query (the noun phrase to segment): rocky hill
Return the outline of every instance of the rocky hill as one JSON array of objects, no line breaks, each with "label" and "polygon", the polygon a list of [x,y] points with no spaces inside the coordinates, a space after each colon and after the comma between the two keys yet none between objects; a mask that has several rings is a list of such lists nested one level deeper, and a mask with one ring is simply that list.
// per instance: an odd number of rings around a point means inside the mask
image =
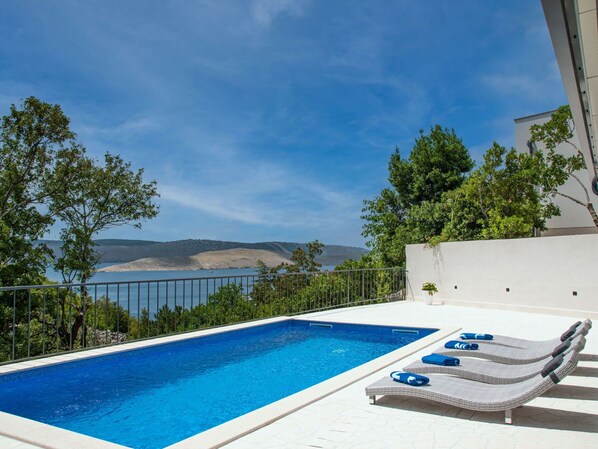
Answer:
[{"label": "rocky hill", "polygon": [[101,272],[143,271],[179,270],[217,269],[238,268],[252,268],[258,266],[258,260],[261,260],[266,266],[272,267],[282,263],[290,263],[290,260],[273,251],[238,248],[234,249],[218,251],[209,251],[190,256],[152,257],[139,259],[135,261],[108,266],[99,270]]},{"label": "rocky hill", "polygon": [[[277,254],[280,258],[288,259],[296,248],[300,246],[305,248],[305,244],[289,242],[266,242],[250,243],[197,239],[162,242],[139,240],[111,239],[98,239],[96,249],[101,254],[101,263],[125,263],[147,258],[191,257],[209,251],[221,251],[237,249],[246,249],[270,251]],[[367,252],[364,248],[336,245],[325,245],[322,254],[316,260],[324,266],[338,265],[347,259],[358,259]],[[52,240],[41,241],[47,244],[56,254],[60,253],[60,241]]]}]

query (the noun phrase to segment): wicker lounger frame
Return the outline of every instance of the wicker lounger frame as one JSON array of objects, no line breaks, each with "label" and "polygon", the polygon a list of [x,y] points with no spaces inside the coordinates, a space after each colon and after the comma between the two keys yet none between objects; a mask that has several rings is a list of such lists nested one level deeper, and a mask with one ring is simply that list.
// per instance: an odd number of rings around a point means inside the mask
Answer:
[{"label": "wicker lounger frame", "polygon": [[558,344],[554,346],[547,344],[540,347],[526,349],[507,346],[483,344],[485,343],[478,343],[479,349],[475,350],[449,349],[442,346],[431,352],[444,355],[458,357],[469,357],[485,359],[500,363],[516,365],[517,364],[526,364],[536,362],[544,359],[552,354]]},{"label": "wicker lounger frame", "polygon": [[515,384],[501,385],[492,385],[456,377],[439,375],[430,375],[430,384],[422,387],[416,387],[396,382],[389,377],[380,380],[365,388],[366,395],[370,397],[370,403],[375,405],[377,396],[383,396],[387,395],[420,398],[474,411],[487,412],[505,411],[505,424],[512,424],[512,409],[522,406],[547,391],[566,376],[576,369],[579,354],[573,351],[566,355],[561,365],[551,375],[544,378],[540,375]]},{"label": "wicker lounger frame", "polygon": [[[520,382],[531,378],[540,373],[544,367],[552,359],[552,355],[541,360],[526,364],[511,365],[485,360],[470,358],[465,358],[461,359],[461,365],[457,366],[443,366],[423,363],[419,360],[412,363],[404,367],[404,371],[420,374],[436,373],[439,374],[447,374],[484,383],[495,384],[511,384]],[[572,343],[571,348],[566,352],[573,351],[578,353],[584,349],[585,345],[585,338],[580,334]]]},{"label": "wicker lounger frame", "polygon": [[[481,342],[487,345],[495,345],[508,346],[517,348],[530,349],[537,347],[555,347],[561,343],[560,337],[549,340],[540,341],[524,339],[500,335],[494,335],[493,340],[460,339],[464,342],[475,343]],[[591,328],[592,324],[591,320],[586,319],[579,326],[576,333],[573,337],[580,333],[585,336]]]}]

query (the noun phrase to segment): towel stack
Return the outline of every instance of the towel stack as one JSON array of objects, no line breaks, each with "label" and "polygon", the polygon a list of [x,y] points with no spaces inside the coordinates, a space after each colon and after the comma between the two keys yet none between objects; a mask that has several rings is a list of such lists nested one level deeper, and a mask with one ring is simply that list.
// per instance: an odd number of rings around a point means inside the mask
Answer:
[{"label": "towel stack", "polygon": [[479,345],[475,343],[465,343],[460,341],[456,341],[452,340],[445,343],[444,347],[448,349],[469,350],[477,350],[479,347]]},{"label": "towel stack", "polygon": [[489,334],[481,333],[463,333],[459,335],[462,340],[493,340],[493,335]]},{"label": "towel stack", "polygon": [[440,354],[433,353],[422,358],[423,363],[431,364],[443,366],[456,366],[460,365],[460,360],[457,358]]},{"label": "towel stack", "polygon": [[424,376],[408,372],[394,371],[396,372],[391,372],[390,376],[394,381],[403,383],[414,386],[423,386],[429,384],[429,378]]}]

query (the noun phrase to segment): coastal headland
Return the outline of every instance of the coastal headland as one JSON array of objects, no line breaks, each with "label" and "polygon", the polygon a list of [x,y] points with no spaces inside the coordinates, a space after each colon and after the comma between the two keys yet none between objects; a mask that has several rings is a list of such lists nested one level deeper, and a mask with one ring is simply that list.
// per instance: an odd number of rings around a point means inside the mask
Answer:
[{"label": "coastal headland", "polygon": [[190,256],[170,256],[142,258],[137,260],[125,263],[113,265],[102,268],[97,271],[104,272],[149,271],[180,270],[217,269],[240,268],[250,268],[258,266],[258,261],[262,261],[266,266],[271,267],[284,263],[292,263],[289,259],[274,251],[237,248],[228,250],[216,251],[209,251]]}]

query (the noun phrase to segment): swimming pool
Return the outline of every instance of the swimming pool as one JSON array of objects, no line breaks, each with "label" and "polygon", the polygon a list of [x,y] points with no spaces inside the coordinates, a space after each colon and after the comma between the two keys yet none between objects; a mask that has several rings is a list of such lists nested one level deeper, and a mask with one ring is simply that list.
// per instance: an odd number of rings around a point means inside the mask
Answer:
[{"label": "swimming pool", "polygon": [[311,386],[433,333],[436,329],[419,329],[317,322],[291,319],[253,327],[53,366],[0,377],[0,410],[134,448],[145,449],[161,448],[213,427]]}]

